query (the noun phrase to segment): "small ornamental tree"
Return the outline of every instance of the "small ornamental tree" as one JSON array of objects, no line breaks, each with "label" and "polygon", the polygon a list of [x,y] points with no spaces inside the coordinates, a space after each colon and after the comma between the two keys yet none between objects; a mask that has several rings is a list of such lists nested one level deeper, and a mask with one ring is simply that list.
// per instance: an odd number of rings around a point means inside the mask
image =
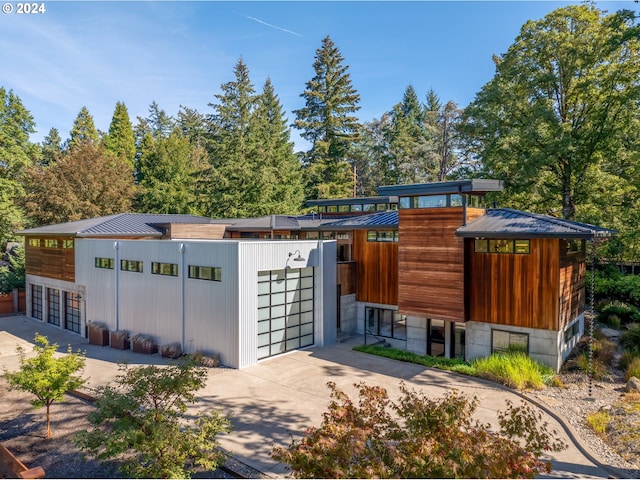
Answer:
[{"label": "small ornamental tree", "polygon": [[216,411],[209,414],[199,413],[195,422],[187,416],[187,405],[196,401],[195,392],[205,385],[206,373],[190,359],[182,359],[176,363],[163,367],[151,365],[133,368],[124,365],[120,366],[122,373],[116,377],[113,387],[109,385],[98,388],[98,398],[95,404],[96,410],[88,416],[89,422],[94,426],[93,430],[80,432],[74,441],[81,449],[97,459],[120,459],[122,472],[126,477],[141,478],[188,478],[196,464],[208,470],[214,469],[224,458],[217,448],[216,434],[230,432],[230,421]]},{"label": "small ornamental tree", "polygon": [[51,438],[50,417],[50,408],[53,403],[62,399],[67,391],[76,389],[83,385],[86,380],[74,374],[84,368],[85,360],[84,353],[79,351],[73,353],[70,344],[65,356],[55,358],[54,354],[58,348],[58,344],[50,344],[46,336],[35,334],[34,357],[27,358],[24,348],[18,346],[17,351],[19,356],[20,370],[12,372],[5,371],[5,376],[11,388],[31,393],[36,397],[31,403],[35,408],[46,407],[46,423],[47,427],[46,438]]},{"label": "small ornamental tree", "polygon": [[543,472],[550,472],[552,465],[539,459],[544,451],[561,451],[566,446],[533,409],[524,402],[516,407],[507,401],[507,410],[498,414],[499,431],[471,418],[479,403],[476,397],[470,399],[454,390],[435,400],[408,388],[404,384],[400,385],[401,394],[397,403],[390,400],[385,388],[358,384],[359,400],[357,405],[332,382],[328,382],[332,399],[320,427],[309,427],[301,440],[293,439],[287,448],[274,447],[272,457],[276,460],[287,464],[296,478],[531,478]]}]

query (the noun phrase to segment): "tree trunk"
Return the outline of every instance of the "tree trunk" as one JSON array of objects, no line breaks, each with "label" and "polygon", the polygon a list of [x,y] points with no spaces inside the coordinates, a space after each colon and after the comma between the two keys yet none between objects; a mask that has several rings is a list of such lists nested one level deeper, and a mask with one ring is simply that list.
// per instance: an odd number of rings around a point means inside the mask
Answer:
[{"label": "tree trunk", "polygon": [[51,438],[50,419],[50,405],[48,402],[46,405],[46,422],[47,430],[46,437],[47,439]]},{"label": "tree trunk", "polygon": [[572,219],[575,214],[575,206],[573,202],[572,194],[570,188],[563,188],[562,201],[562,214],[564,219]]}]

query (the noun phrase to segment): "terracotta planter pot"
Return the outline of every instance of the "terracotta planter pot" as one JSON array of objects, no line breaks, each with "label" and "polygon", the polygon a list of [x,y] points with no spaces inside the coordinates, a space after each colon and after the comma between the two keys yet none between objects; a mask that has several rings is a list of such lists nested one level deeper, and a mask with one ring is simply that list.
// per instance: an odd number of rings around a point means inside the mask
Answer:
[{"label": "terracotta planter pot", "polygon": [[152,338],[148,336],[142,335],[137,335],[132,338],[132,348],[133,352],[137,353],[150,354],[148,355],[154,354],[158,352],[158,346],[156,341]]},{"label": "terracotta planter pot", "polygon": [[110,346],[115,349],[128,350],[130,349],[130,343],[129,336],[128,332],[120,331],[110,331]]},{"label": "terracotta planter pot", "polygon": [[93,323],[89,323],[88,328],[89,343],[92,345],[105,346],[109,345],[109,331],[106,327]]}]

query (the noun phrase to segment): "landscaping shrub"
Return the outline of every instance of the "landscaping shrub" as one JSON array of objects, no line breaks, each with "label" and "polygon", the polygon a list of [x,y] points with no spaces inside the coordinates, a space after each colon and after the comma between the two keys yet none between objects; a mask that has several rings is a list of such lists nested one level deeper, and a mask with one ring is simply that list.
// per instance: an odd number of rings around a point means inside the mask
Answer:
[{"label": "landscaping shrub", "polygon": [[477,359],[472,364],[476,371],[478,376],[500,382],[510,387],[522,390],[528,388],[541,389],[547,384],[552,382],[555,376],[554,371],[550,368],[537,363],[524,353],[520,352],[503,353],[493,354],[489,357]]},{"label": "landscaping shrub", "polygon": [[628,381],[631,377],[635,377],[639,379],[640,379],[640,357],[638,357],[633,360],[629,365],[626,370],[625,375],[625,380]]},{"label": "landscaping shrub", "polygon": [[598,321],[614,328],[619,329],[620,325],[625,325],[631,323],[640,321],[640,311],[636,307],[617,300],[613,300],[599,305],[598,308],[599,310]]},{"label": "landscaping shrub", "polygon": [[587,423],[598,435],[603,436],[605,435],[606,429],[610,421],[610,415],[605,411],[600,411],[589,414],[587,417]]},{"label": "landscaping shrub", "polygon": [[635,352],[640,352],[640,323],[634,323],[627,325],[624,331],[621,336],[620,341],[624,348],[630,351]]},{"label": "landscaping shrub", "polygon": [[[601,271],[596,271],[595,280],[595,294],[597,300],[610,299],[618,300],[636,307],[640,307],[640,276],[636,275],[626,275],[622,273],[614,267],[608,267]],[[587,285],[589,285],[591,272],[587,272]]]},{"label": "landscaping shrub", "polygon": [[640,352],[629,351],[624,351],[619,360],[619,364],[618,365],[621,370],[626,371],[635,359],[640,359]]}]

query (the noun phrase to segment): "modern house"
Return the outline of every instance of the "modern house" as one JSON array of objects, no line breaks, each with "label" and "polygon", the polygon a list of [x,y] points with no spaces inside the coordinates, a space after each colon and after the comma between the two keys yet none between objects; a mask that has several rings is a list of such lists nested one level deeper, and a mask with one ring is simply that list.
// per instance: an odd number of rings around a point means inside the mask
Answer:
[{"label": "modern house", "polygon": [[87,322],[99,322],[111,329],[151,335],[161,344],[178,342],[185,351],[219,352],[223,363],[239,369],[271,356],[304,347],[334,343],[339,332],[358,333],[421,354],[472,359],[510,348],[521,348],[534,358],[558,370],[584,330],[585,288],[585,241],[612,236],[607,229],[552,217],[505,209],[485,209],[485,194],[503,189],[500,180],[464,180],[448,182],[380,187],[377,197],[309,201],[313,212],[302,216],[271,216],[249,219],[213,219],[182,215],[123,214],[20,231],[26,237],[27,315],[85,335]]}]

